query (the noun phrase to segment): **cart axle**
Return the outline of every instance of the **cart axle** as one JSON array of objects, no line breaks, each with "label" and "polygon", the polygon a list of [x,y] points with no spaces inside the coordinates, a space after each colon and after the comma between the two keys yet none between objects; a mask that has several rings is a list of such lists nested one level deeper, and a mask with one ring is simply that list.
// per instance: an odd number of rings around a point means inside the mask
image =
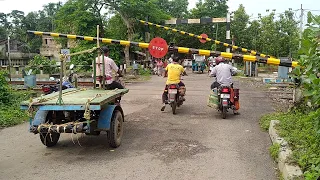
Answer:
[{"label": "cart axle", "polygon": [[38,126],[34,126],[30,127],[30,132],[31,132],[35,134],[40,133],[75,133],[73,134],[82,133],[90,133],[90,127],[89,127],[87,122],[80,122],[76,123],[70,123],[58,125],[41,124]]}]

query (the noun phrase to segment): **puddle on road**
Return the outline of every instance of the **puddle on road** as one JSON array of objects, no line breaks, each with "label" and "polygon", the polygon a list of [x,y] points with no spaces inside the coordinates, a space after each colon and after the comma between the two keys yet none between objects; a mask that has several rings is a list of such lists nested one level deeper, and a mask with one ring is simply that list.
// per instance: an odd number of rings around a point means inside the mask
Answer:
[{"label": "puddle on road", "polygon": [[207,152],[210,149],[208,148],[197,141],[188,140],[186,139],[176,139],[172,140],[167,140],[160,144],[154,145],[151,150],[153,154],[154,152],[158,158],[167,163],[171,163],[178,159],[182,160],[185,159],[191,158],[195,155],[201,153]]}]

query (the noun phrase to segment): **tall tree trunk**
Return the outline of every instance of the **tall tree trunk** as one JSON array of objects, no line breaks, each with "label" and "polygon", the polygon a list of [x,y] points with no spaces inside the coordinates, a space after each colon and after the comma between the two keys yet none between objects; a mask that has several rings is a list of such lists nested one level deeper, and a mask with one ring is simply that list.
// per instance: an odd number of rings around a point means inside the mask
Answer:
[{"label": "tall tree trunk", "polygon": [[[132,41],[134,33],[133,28],[133,24],[131,20],[130,22],[130,19],[126,17],[126,16],[119,12],[119,13],[121,17],[125,23],[127,27],[127,35],[128,41]],[[130,64],[130,46],[126,46],[124,51],[125,55],[125,61],[128,67]]]}]

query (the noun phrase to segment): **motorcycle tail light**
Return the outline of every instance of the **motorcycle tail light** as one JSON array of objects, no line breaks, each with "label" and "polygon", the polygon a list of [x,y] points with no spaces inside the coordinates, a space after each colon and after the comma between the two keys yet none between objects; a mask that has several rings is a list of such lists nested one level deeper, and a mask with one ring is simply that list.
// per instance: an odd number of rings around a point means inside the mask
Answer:
[{"label": "motorcycle tail light", "polygon": [[229,89],[227,88],[223,88],[222,91],[224,93],[229,93]]},{"label": "motorcycle tail light", "polygon": [[176,85],[170,85],[170,89],[176,89]]},{"label": "motorcycle tail light", "polygon": [[45,92],[49,92],[50,90],[50,88],[46,87],[45,87],[41,89]]}]

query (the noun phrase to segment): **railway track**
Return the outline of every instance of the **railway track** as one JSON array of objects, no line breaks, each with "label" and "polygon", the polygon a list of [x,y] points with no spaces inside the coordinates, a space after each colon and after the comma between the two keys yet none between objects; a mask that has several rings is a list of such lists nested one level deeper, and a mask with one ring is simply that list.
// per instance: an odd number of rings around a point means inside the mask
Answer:
[{"label": "railway track", "polygon": [[[58,82],[52,81],[37,81],[37,86],[48,85],[53,85],[57,83]],[[93,82],[78,82],[78,86],[93,86]],[[24,85],[24,82],[22,81],[11,81],[10,84],[13,85]]]}]

